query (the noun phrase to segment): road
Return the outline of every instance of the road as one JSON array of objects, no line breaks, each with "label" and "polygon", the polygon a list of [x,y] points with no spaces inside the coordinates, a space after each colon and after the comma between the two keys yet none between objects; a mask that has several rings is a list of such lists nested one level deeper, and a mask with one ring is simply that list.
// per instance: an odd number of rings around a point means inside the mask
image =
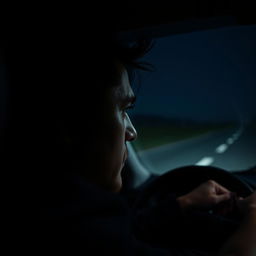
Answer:
[{"label": "road", "polygon": [[156,174],[161,174],[172,169],[183,166],[188,165],[214,166],[217,167],[232,171],[240,171],[252,167],[256,165],[256,130],[251,127],[244,127],[246,128],[228,129],[223,131],[213,132],[195,138],[189,139],[175,143],[173,143],[138,152],[138,156],[151,171]]}]

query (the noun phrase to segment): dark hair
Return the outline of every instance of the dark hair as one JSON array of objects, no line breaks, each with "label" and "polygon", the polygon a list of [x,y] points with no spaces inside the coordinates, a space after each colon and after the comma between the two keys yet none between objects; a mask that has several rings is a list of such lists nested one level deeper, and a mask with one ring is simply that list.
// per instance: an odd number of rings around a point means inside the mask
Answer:
[{"label": "dark hair", "polygon": [[153,41],[148,39],[143,39],[145,40],[138,40],[129,45],[131,46],[130,47],[126,47],[121,45],[120,50],[120,54],[119,52],[118,56],[120,60],[126,68],[127,71],[129,76],[130,83],[132,84],[135,79],[137,71],[140,70],[150,72],[154,71],[154,68],[152,64],[141,60],[152,48],[154,44],[153,45]]},{"label": "dark hair", "polygon": [[152,49],[153,45],[153,44],[152,40],[148,40],[144,39],[145,40],[139,40],[132,43],[130,47],[128,46],[122,46],[121,42],[118,48],[118,57],[123,64],[134,69],[140,69],[146,71],[152,71],[152,65],[146,62],[140,61],[139,59],[143,57]]}]

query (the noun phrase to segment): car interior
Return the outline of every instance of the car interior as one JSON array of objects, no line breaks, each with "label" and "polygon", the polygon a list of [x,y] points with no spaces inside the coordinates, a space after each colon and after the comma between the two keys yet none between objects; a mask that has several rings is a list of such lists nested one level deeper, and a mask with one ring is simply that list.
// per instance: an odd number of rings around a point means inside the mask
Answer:
[{"label": "car interior", "polygon": [[[133,10],[129,10],[127,15],[120,24],[120,40],[132,43],[135,40],[147,39],[156,41],[156,47],[158,39],[163,41],[166,37],[171,39],[176,37],[203,33],[206,32],[226,30],[226,31],[240,29],[251,29],[251,34],[255,35],[256,31],[254,14],[250,13],[250,9],[247,3],[241,2],[238,4],[231,1],[224,2],[218,1],[192,1],[188,3],[181,3],[171,7],[165,5],[161,6],[150,4],[142,8],[138,7]],[[228,169],[210,162],[205,164],[198,164],[184,160],[177,165],[170,165],[170,168],[165,167],[164,171],[157,172],[157,166],[151,166],[149,154],[149,161],[143,159],[143,153],[139,153],[137,145],[133,143],[128,143],[129,157],[123,172],[123,180],[124,186],[122,192],[125,195],[135,193],[146,187],[147,194],[156,194],[156,191],[161,191],[173,189],[182,193],[209,179],[213,179],[228,187],[229,189],[238,191],[238,194],[246,196],[256,189],[255,176],[255,158],[246,166]],[[149,108],[148,100],[144,106],[137,106],[145,109]],[[255,155],[255,145],[250,150],[252,155]],[[255,129],[251,136],[255,140]],[[172,76],[171,70],[167,76]],[[246,149],[241,154],[247,154]],[[162,85],[156,84],[158,89]],[[133,122],[133,116],[131,113],[131,118]],[[170,50],[165,47],[165,51]],[[146,84],[144,90],[147,90]],[[145,98],[141,97],[141,101]]]},{"label": "car interior", "polygon": [[[155,201],[159,201],[172,192],[179,196],[187,193],[202,183],[208,180],[214,180],[230,190],[236,192],[237,196],[246,197],[256,190],[256,103],[255,99],[256,91],[255,81],[256,54],[254,42],[256,46],[256,18],[253,7],[246,1],[198,1],[177,1],[173,4],[168,3],[162,4],[154,2],[143,5],[128,6],[119,13],[118,38],[121,42],[131,44],[137,40],[149,40],[153,42],[153,49],[144,59],[156,67],[157,71],[147,74],[142,72],[135,80],[135,92],[138,99],[135,108],[129,115],[138,133],[137,141],[127,143],[128,153],[128,159],[122,171],[123,186],[120,194],[135,208],[152,205]],[[222,54],[229,57],[230,65],[233,69],[226,71],[222,68],[221,58],[217,58],[218,51],[206,47],[200,55],[194,54],[202,45],[203,40],[208,40],[217,45],[223,41],[213,40],[218,35],[222,35],[228,46],[222,49]],[[238,77],[239,72],[244,75],[240,82],[234,83],[235,99],[233,107],[221,102],[224,98],[232,97],[218,83],[222,80],[227,83]],[[238,46],[231,40],[241,37],[247,44],[239,43],[247,51],[241,53],[238,59],[249,65],[241,67],[232,64],[232,56],[235,63],[237,57],[234,53],[240,53]],[[205,86],[197,86],[200,80],[207,81],[206,76],[216,67],[223,76],[218,80],[216,73],[210,82],[211,90],[205,82]],[[205,145],[207,141],[216,148],[214,154],[214,161]],[[228,109],[235,109],[235,119],[226,120],[230,113]],[[241,216],[234,215],[226,216],[236,223]],[[5,87],[1,86],[1,100],[4,104]],[[209,54],[209,65],[199,61]],[[198,72],[194,72],[194,63],[200,63]],[[220,106],[215,113],[215,107],[210,107],[210,102]],[[218,215],[220,209],[213,209],[213,213]],[[240,111],[240,99],[244,108]],[[4,121],[4,109],[0,114]],[[209,120],[204,120],[204,115],[209,116]],[[198,76],[192,81],[194,73]],[[203,67],[209,67],[206,73]],[[210,119],[211,114],[215,119]],[[241,161],[241,165],[236,164]]]}]

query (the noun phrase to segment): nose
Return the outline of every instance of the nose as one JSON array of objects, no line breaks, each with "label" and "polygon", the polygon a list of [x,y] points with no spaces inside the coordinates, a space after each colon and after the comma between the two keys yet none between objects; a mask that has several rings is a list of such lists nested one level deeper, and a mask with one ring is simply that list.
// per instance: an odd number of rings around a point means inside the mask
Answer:
[{"label": "nose", "polygon": [[131,141],[136,140],[137,136],[137,132],[132,123],[127,113],[126,114],[126,125],[125,140],[127,141]]}]

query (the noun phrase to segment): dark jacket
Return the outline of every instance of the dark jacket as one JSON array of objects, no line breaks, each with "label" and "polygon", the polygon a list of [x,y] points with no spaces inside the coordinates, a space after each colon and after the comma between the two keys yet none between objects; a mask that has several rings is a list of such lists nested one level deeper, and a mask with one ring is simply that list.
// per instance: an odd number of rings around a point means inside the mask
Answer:
[{"label": "dark jacket", "polygon": [[175,240],[179,240],[182,233],[179,229],[183,230],[184,217],[181,213],[178,203],[173,196],[170,196],[156,207],[152,207],[148,209],[142,209],[139,211],[132,210],[121,196],[103,191],[90,184],[86,183],[83,179],[76,176],[66,176],[61,179],[52,179],[41,191],[39,198],[40,213],[40,223],[36,222],[33,234],[33,243],[36,247],[39,253],[43,251],[47,253],[55,251],[59,255],[63,252],[69,252],[73,255],[148,255],[146,256],[155,255],[209,255],[207,254],[199,253],[196,248],[192,248],[188,249],[180,243],[176,243]]}]

